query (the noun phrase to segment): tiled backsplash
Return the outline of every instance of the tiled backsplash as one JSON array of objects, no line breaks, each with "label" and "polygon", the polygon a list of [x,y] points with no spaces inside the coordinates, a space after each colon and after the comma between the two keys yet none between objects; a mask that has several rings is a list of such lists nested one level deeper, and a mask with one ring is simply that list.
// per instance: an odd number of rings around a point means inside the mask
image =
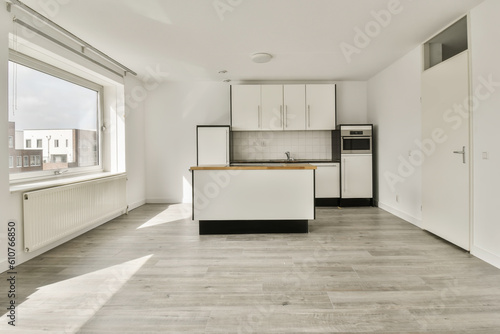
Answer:
[{"label": "tiled backsplash", "polygon": [[280,131],[244,132],[234,131],[232,135],[233,160],[241,161],[256,160],[286,159],[285,151],[289,151],[292,158],[297,159],[324,160],[323,159],[331,160],[332,156],[332,131]]}]

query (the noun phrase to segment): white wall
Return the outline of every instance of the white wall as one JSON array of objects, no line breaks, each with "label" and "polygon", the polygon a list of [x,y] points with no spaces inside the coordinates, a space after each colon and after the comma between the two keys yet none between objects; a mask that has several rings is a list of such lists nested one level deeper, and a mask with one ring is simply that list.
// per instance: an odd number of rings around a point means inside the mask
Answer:
[{"label": "white wall", "polygon": [[191,174],[188,169],[196,164],[196,125],[225,125],[229,124],[229,85],[225,83],[203,82],[196,82],[166,82],[150,93],[146,103],[146,163],[147,202],[152,203],[172,203],[191,202]]},{"label": "white wall", "polygon": [[421,168],[406,170],[404,161],[408,161],[409,152],[417,149],[415,142],[421,140],[421,108],[420,104],[421,48],[418,47],[369,80],[368,85],[368,121],[374,124],[375,132],[374,140],[375,146],[375,161],[376,185],[375,196],[380,207],[420,227],[421,221]]},{"label": "white wall", "polygon": [[337,82],[337,124],[354,124],[367,123],[368,119],[367,98],[367,94],[368,86],[366,81],[345,81],[341,82]]},{"label": "white wall", "polygon": [[[474,176],[473,190],[474,198],[473,213],[474,211],[472,253],[500,268],[500,221],[498,217],[498,206],[500,202],[500,146],[500,132],[498,128],[500,121],[500,25],[498,18],[500,11],[500,2],[496,0],[488,0],[471,11],[471,48],[473,93],[478,99],[478,106],[473,111]],[[488,88],[483,81],[487,82],[491,79],[495,84]],[[482,159],[483,152],[487,152],[489,159]]]},{"label": "white wall", "polygon": [[[7,138],[8,134],[8,106],[7,99],[8,93],[8,89],[7,85],[8,81],[8,33],[11,22],[9,15],[4,9],[0,9],[0,112],[0,138]],[[9,185],[8,154],[8,145],[5,144],[6,141],[0,142],[4,144],[0,145],[0,154],[2,157],[0,167],[0,215],[1,219],[0,226],[0,254],[0,272],[6,268],[7,252],[7,241],[6,237],[7,229],[7,224],[11,217],[9,207]],[[22,236],[16,236],[19,238]]]},{"label": "white wall", "polygon": [[[146,203],[146,150],[145,111],[145,102],[141,100],[137,99],[125,103],[126,110],[125,114],[126,134],[126,152],[127,188],[127,201],[130,210],[138,207]],[[128,75],[125,79],[125,96],[133,96],[132,90],[136,87],[142,87],[143,83],[135,77]]]}]

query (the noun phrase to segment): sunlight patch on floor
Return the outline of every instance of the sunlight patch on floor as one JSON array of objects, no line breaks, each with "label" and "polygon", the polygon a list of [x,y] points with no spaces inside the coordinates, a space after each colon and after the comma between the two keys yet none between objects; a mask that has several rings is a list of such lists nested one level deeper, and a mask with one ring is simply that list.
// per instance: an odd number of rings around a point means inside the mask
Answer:
[{"label": "sunlight patch on floor", "polygon": [[149,220],[145,223],[138,227],[137,229],[139,229],[156,226],[180,220],[187,219],[191,219],[192,213],[191,208],[191,204],[173,204],[168,206],[168,208],[159,214]]},{"label": "sunlight patch on floor", "polygon": [[122,287],[154,254],[143,257],[52,284],[41,287],[25,301],[17,307],[16,312],[17,318],[15,327],[8,325],[7,313],[0,318],[0,331],[27,333],[60,333],[64,334],[75,333],[99,311]]}]

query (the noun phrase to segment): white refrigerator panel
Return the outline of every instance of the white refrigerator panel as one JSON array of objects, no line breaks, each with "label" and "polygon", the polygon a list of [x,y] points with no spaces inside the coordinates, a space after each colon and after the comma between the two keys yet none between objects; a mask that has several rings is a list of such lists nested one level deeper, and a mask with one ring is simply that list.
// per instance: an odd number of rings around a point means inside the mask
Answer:
[{"label": "white refrigerator panel", "polygon": [[208,165],[225,165],[229,164],[229,126],[199,126],[197,129],[197,163],[199,166]]}]

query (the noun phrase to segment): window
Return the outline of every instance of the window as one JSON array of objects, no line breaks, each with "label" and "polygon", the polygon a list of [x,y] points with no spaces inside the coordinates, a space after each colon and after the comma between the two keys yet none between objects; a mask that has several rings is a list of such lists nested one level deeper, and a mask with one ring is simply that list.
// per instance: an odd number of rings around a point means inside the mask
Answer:
[{"label": "window", "polygon": [[18,156],[16,157],[17,161],[16,167],[21,168],[22,168],[22,156]]},{"label": "window", "polygon": [[14,161],[13,157],[14,158],[13,156],[9,156],[9,168],[13,168],[14,166]]},{"label": "window", "polygon": [[9,148],[14,148],[14,140],[13,136],[9,136],[8,138],[9,142]]},{"label": "window", "polygon": [[37,155],[31,155],[30,158],[30,166],[33,167],[37,166],[41,166],[41,156]]},{"label": "window", "polygon": [[[22,156],[22,163],[24,167],[39,167],[27,170],[19,169],[11,171],[11,178],[16,179],[54,174],[54,170],[58,170],[62,168],[77,172],[100,171],[100,150],[101,146],[100,139],[101,108],[103,91],[102,86],[52,66],[16,52],[11,52],[9,64],[9,122],[13,124],[17,136],[33,139],[25,139],[25,148],[33,151],[26,155],[20,152]],[[83,149],[88,145],[77,145],[84,142],[96,150],[89,150]],[[74,144],[70,145],[70,138],[74,138]],[[16,105],[15,113],[11,106]]]}]

